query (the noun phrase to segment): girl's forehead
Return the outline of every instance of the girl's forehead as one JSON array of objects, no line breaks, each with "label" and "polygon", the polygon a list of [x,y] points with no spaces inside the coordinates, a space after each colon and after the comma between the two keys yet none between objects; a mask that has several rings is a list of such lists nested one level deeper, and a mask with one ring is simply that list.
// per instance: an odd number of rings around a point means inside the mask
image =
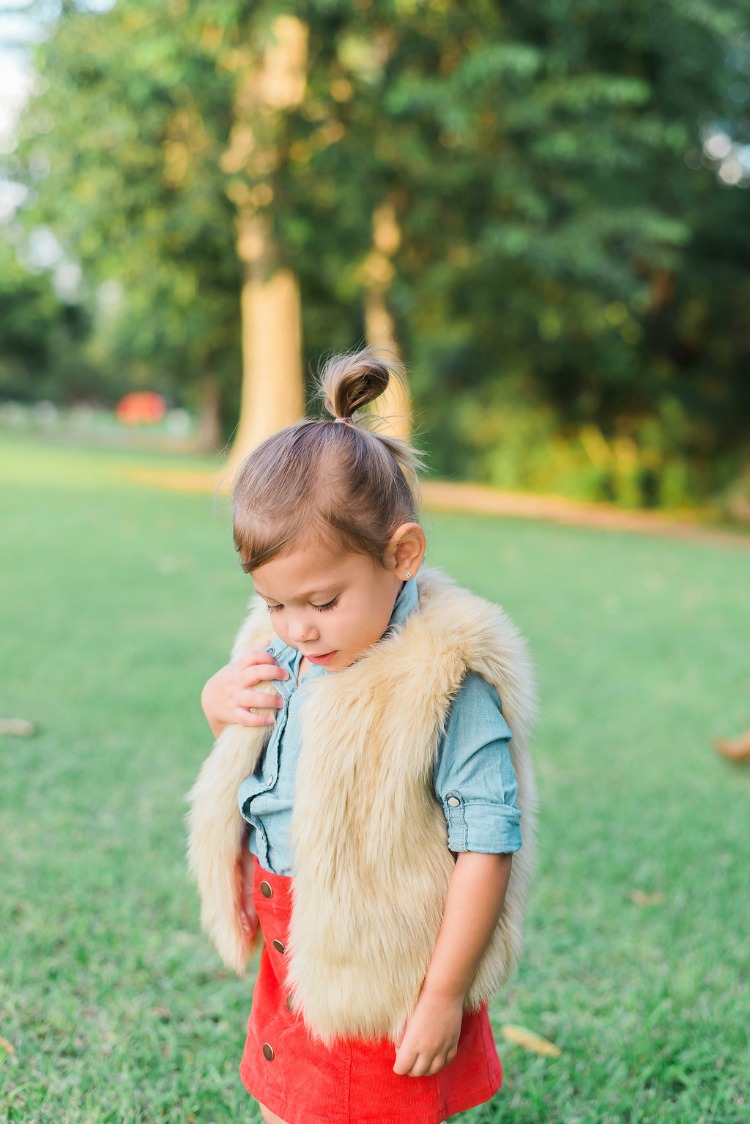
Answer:
[{"label": "girl's forehead", "polygon": [[291,549],[250,572],[257,592],[263,597],[289,600],[307,600],[314,596],[328,592],[342,583],[370,579],[376,568],[372,559],[366,555],[352,553],[320,543],[313,543]]}]

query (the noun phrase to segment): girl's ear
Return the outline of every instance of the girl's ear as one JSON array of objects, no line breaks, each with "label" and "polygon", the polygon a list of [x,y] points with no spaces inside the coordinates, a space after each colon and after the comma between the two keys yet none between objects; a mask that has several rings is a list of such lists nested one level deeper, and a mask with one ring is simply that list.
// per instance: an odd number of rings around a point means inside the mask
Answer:
[{"label": "girl's ear", "polygon": [[390,568],[394,569],[398,577],[404,580],[415,576],[423,560],[426,548],[426,541],[424,531],[419,524],[411,522],[400,525],[391,536],[386,552],[386,565]]}]

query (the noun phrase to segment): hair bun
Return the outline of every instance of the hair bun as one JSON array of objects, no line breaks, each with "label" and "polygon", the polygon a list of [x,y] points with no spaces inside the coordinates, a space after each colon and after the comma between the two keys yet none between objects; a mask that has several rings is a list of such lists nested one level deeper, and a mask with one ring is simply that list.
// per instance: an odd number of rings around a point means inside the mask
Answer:
[{"label": "hair bun", "polygon": [[375,350],[368,347],[355,352],[334,355],[325,364],[320,376],[320,388],[326,410],[337,418],[348,418],[382,395],[388,385],[391,373],[400,376],[400,364],[396,358],[388,356],[388,362]]}]

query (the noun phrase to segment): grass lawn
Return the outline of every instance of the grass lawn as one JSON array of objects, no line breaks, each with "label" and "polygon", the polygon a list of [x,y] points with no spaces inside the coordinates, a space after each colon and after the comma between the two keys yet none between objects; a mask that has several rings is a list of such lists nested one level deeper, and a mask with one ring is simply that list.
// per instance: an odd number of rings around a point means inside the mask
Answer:
[{"label": "grass lawn", "polygon": [[[225,972],[199,930],[197,900],[184,864],[184,797],[212,740],[198,707],[201,683],[226,657],[251,589],[233,554],[227,501],[136,486],[126,475],[130,467],[165,464],[159,458],[57,448],[3,435],[0,439],[0,717],[27,717],[40,726],[34,738],[2,737],[0,943],[0,1121],[222,1123],[260,1120],[237,1078],[252,985]],[[747,1122],[750,1118],[748,888],[750,865],[750,768],[733,767],[714,756],[710,736],[738,733],[750,723],[750,568],[746,551],[515,520],[427,514],[430,557],[476,591],[502,602],[529,638],[538,664],[542,709],[534,748],[542,800],[540,856],[522,970],[492,1010],[507,1080],[494,1102],[461,1118],[473,1122]],[[558,1059],[530,1054],[500,1037],[503,1023],[521,1024],[553,1040],[563,1051]]]}]

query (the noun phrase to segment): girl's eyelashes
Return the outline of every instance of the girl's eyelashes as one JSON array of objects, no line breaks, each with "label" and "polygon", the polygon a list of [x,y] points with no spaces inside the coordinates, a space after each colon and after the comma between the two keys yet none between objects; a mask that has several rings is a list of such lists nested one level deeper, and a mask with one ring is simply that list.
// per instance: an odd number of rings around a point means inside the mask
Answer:
[{"label": "girl's eyelashes", "polygon": [[[311,605],[311,607],[318,611],[322,612],[332,610],[336,605],[338,600],[337,596],[327,603],[322,605]],[[280,604],[267,604],[269,613],[279,612],[284,606]]]},{"label": "girl's eyelashes", "polygon": [[313,605],[312,607],[321,612],[327,611],[333,609],[337,603],[339,597],[336,597],[327,603],[322,605]]}]

